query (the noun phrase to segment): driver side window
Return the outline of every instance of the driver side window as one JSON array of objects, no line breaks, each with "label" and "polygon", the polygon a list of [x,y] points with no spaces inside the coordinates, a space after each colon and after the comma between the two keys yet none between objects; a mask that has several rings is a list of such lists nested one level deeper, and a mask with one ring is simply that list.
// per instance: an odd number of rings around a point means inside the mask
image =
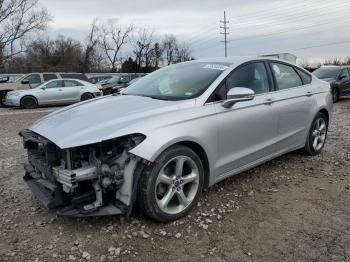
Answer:
[{"label": "driver side window", "polygon": [[229,76],[227,80],[227,84],[228,90],[234,87],[243,87],[251,89],[257,94],[260,94],[269,92],[269,84],[267,72],[265,66],[263,62],[253,62],[255,63],[250,63],[241,67],[236,70]]}]

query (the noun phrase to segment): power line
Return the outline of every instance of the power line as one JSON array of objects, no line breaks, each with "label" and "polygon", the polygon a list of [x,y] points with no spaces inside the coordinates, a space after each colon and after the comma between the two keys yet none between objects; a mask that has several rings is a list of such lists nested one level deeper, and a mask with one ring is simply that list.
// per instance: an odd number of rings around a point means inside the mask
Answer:
[{"label": "power line", "polygon": [[224,42],[225,50],[225,57],[227,57],[227,45],[228,41],[227,40],[227,35],[230,33],[226,31],[230,28],[226,25],[230,22],[226,20],[226,13],[224,10],[224,19],[222,22],[220,19],[220,23],[221,23],[224,25],[219,27],[225,31],[219,33],[224,35],[224,41],[220,41],[223,42]]}]

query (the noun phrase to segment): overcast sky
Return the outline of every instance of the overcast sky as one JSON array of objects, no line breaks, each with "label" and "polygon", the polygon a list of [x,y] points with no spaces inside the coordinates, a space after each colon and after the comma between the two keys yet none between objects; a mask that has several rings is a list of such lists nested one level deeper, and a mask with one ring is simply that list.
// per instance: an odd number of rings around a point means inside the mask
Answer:
[{"label": "overcast sky", "polygon": [[80,40],[85,38],[90,25],[94,18],[105,19],[115,19],[123,25],[131,24],[152,29],[156,35],[173,34],[177,36],[179,40],[187,42],[191,47],[193,55],[198,58],[224,55],[223,38],[220,34],[219,21],[223,19],[223,11],[226,10],[229,27],[229,34],[228,55],[254,55],[271,53],[288,52],[294,53],[300,58],[322,58],[334,56],[350,56],[350,0],[335,0],[331,1],[317,0],[189,0],[128,0],[61,0],[57,1],[49,0],[40,0],[54,18],[49,27],[49,35],[54,36],[61,34]]}]

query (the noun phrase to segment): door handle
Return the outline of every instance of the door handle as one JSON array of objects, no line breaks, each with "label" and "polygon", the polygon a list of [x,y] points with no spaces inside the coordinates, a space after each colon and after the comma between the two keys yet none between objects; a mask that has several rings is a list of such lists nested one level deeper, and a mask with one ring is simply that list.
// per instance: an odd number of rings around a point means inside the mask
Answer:
[{"label": "door handle", "polygon": [[57,89],[60,91],[62,91],[62,89]]},{"label": "door handle", "polygon": [[268,100],[267,98],[264,102],[265,105],[271,105],[274,101],[274,99],[270,98]]},{"label": "door handle", "polygon": [[306,96],[312,96],[313,93],[310,91],[309,90],[306,94]]}]

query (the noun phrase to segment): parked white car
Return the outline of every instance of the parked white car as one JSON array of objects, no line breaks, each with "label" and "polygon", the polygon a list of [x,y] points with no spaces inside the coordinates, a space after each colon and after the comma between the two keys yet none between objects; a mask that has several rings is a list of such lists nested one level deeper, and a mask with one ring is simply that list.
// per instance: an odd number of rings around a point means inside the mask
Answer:
[{"label": "parked white car", "polygon": [[6,96],[3,101],[4,104],[8,106],[22,107],[27,109],[34,108],[45,105],[49,105],[70,104],[98,97],[104,95],[100,89],[100,85],[93,84],[82,80],[72,79],[55,79],[44,83],[35,88],[26,90],[20,90],[8,92]]}]

